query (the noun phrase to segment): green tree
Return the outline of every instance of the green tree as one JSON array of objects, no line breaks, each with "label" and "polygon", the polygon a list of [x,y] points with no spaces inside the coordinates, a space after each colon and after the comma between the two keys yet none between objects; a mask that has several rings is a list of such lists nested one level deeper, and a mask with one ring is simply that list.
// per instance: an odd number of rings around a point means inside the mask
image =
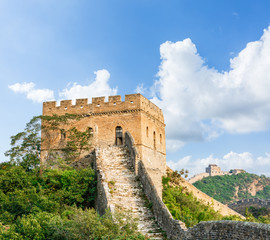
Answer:
[{"label": "green tree", "polygon": [[77,130],[74,126],[73,128],[69,129],[67,133],[68,135],[68,139],[66,143],[66,145],[63,149],[64,152],[66,156],[67,161],[71,162],[76,160],[80,159],[83,152],[83,151],[87,151],[90,150],[91,146],[91,142],[90,141],[92,137],[92,136],[88,129],[82,132]]},{"label": "green tree", "polygon": [[[55,115],[50,116],[41,116],[43,122],[42,126],[43,140],[42,138],[43,143],[49,151],[47,162],[50,165],[55,165],[59,166],[66,167],[71,163],[78,160],[82,157],[82,153],[90,150],[91,146],[91,138],[92,136],[89,130],[81,131],[74,127],[69,127],[76,121],[80,120],[84,116],[75,114]],[[58,142],[58,147],[61,151],[55,151],[54,143]],[[60,133],[62,138],[61,138],[60,142],[57,141]]]},{"label": "green tree", "polygon": [[[88,151],[91,147],[91,133],[87,130],[81,132],[74,127],[69,129],[65,133],[67,137],[64,142],[61,142],[59,149],[64,154],[56,155],[52,144],[62,131],[70,125],[72,124],[72,121],[81,119],[83,116],[71,114],[66,114],[60,116],[56,115],[48,116],[37,116],[32,118],[23,131],[11,137],[11,150],[6,151],[5,155],[10,157],[10,163],[15,165],[22,166],[25,170],[30,171],[39,167],[40,163],[41,142],[46,146],[49,152],[49,158],[47,162],[50,165],[56,165],[66,167],[71,163],[81,158],[83,152]],[[41,141],[41,128],[43,133],[43,137]],[[41,126],[41,120],[43,124]]]},{"label": "green tree", "polygon": [[29,171],[39,166],[40,153],[41,141],[40,135],[41,125],[40,117],[38,116],[32,118],[28,124],[27,122],[26,128],[21,132],[11,137],[11,150],[6,151],[5,155],[10,157],[11,163],[21,166],[26,170]]}]

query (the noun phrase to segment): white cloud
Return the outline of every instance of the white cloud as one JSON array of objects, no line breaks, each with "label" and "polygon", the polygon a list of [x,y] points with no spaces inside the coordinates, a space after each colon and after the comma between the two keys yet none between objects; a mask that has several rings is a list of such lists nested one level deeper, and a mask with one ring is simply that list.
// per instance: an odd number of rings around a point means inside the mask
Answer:
[{"label": "white cloud", "polygon": [[147,89],[148,88],[145,88],[143,83],[140,84],[136,87],[135,92],[138,93],[142,94],[146,93]]},{"label": "white cloud", "polygon": [[259,174],[264,174],[270,177],[269,161],[270,163],[270,154],[265,152],[265,156],[261,156],[256,158],[249,152],[237,153],[233,152],[229,152],[221,158],[216,158],[211,155],[206,158],[201,158],[193,160],[191,156],[187,156],[183,158],[178,160],[177,162],[169,161],[166,163],[174,170],[179,170],[183,168],[189,170],[189,177],[191,177],[195,174],[205,172],[205,168],[210,164],[216,164],[221,167],[222,171],[228,171],[232,169],[243,169],[248,172],[253,173]]},{"label": "white cloud", "polygon": [[99,70],[95,72],[96,76],[95,80],[88,85],[84,86],[82,86],[76,83],[73,83],[71,87],[63,89],[59,94],[60,97],[66,99],[72,99],[72,100],[80,98],[89,98],[94,97],[105,96],[116,95],[117,93],[117,88],[111,88],[108,83],[109,82],[110,74],[107,70],[103,69],[104,70]]},{"label": "white cloud", "polygon": [[40,103],[46,101],[54,100],[54,92],[52,90],[46,89],[35,89],[31,90],[28,94],[27,92],[27,98],[35,102],[39,102]]},{"label": "white cloud", "polygon": [[19,83],[18,83],[11,85],[8,86],[10,89],[17,93],[26,93],[33,89],[35,85],[33,82],[27,83],[25,82],[21,84]]},{"label": "white cloud", "polygon": [[198,53],[196,47],[189,38],[178,42],[165,42],[160,46],[161,62],[158,74],[159,79],[155,82],[152,95],[156,96],[152,99],[157,105],[163,109],[167,126],[167,139],[184,142],[195,141],[200,141],[219,136],[222,132],[237,133],[246,133],[265,130],[269,128],[270,117],[270,26],[264,33],[260,40],[248,43],[246,47],[234,58],[230,59],[231,67],[230,71],[224,72],[220,72],[213,68],[209,68],[202,57]]},{"label": "white cloud", "polygon": [[[109,82],[110,74],[107,70],[103,69],[104,70],[99,70],[95,72],[96,76],[95,80],[88,85],[82,86],[76,83],[68,84],[72,86],[64,89],[59,93],[60,98],[74,100],[80,98],[90,98],[94,97],[116,95],[117,93],[117,88],[111,88],[108,83]],[[27,98],[35,102],[42,102],[52,100],[54,100],[54,92],[49,89],[36,89],[33,82],[28,83],[24,82],[25,83],[18,83],[7,86],[16,93],[25,93]]]},{"label": "white cloud", "polygon": [[184,146],[184,142],[181,141],[176,139],[176,140],[167,139],[166,142],[166,150],[172,152],[176,151],[183,146]]},{"label": "white cloud", "polygon": [[45,101],[52,100],[54,99],[54,94],[52,90],[46,89],[35,89],[35,84],[32,82],[28,83],[24,82],[25,83],[18,83],[11,85],[8,86],[13,92],[18,93],[25,93],[27,98],[35,102],[39,102],[38,103]]}]

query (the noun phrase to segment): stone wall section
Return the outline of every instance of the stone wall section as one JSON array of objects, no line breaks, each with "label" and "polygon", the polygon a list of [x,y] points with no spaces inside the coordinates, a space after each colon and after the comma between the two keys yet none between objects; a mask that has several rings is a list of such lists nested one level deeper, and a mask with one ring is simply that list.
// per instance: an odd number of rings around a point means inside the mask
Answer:
[{"label": "stone wall section", "polygon": [[[132,157],[132,163],[138,164],[137,173],[143,186],[144,191],[147,197],[152,204],[153,213],[159,225],[166,233],[169,239],[178,240],[200,240],[204,239],[215,240],[229,240],[233,239],[244,240],[253,240],[261,239],[266,240],[270,239],[270,225],[257,223],[234,221],[214,221],[202,222],[191,228],[187,229],[184,223],[174,219],[165,204],[163,203],[162,198],[158,192],[152,179],[144,165],[144,162],[139,159],[136,151],[136,147],[133,144],[132,136],[128,133],[126,133],[126,139],[129,139],[126,144]],[[191,188],[196,191],[200,191],[196,188],[184,180],[184,184],[188,189]],[[226,209],[225,213],[238,214],[224,205],[222,206]],[[208,197],[211,202],[214,200],[202,192],[199,194],[205,195],[204,198]]]},{"label": "stone wall section", "polygon": [[205,177],[214,176],[231,175],[235,175],[240,173],[244,173],[245,171],[242,169],[233,169],[228,172],[229,171],[222,171],[220,167],[215,164],[210,164],[208,165],[210,166],[206,167],[206,171],[205,173],[201,173],[197,174],[192,177],[188,179],[188,182],[192,184],[203,179]]},{"label": "stone wall section", "polygon": [[95,154],[94,169],[96,173],[97,177],[97,195],[95,204],[95,208],[100,215],[101,215],[105,214],[106,210],[110,210],[113,214],[115,208],[114,204],[112,202],[112,198],[106,177],[104,172],[102,168],[102,160],[100,157],[100,149],[96,149]]},{"label": "stone wall section", "polygon": [[213,240],[270,240],[270,224],[262,224],[249,222],[227,221],[223,221],[215,221],[201,222],[192,228],[189,228],[185,238],[183,239],[190,240],[200,240],[204,239]]},{"label": "stone wall section", "polygon": [[234,239],[241,240],[270,240],[270,225],[266,224],[262,224],[249,222],[233,221],[215,221],[201,222],[193,227],[187,229],[184,223],[178,220],[174,220],[172,216],[166,206],[159,197],[154,188],[154,185],[151,181],[151,179],[143,165],[143,162],[139,161],[139,175],[144,188],[145,193],[153,205],[153,210],[156,218],[158,222],[162,229],[166,232],[169,239],[178,240],[200,240],[204,239],[213,240],[230,240]]},{"label": "stone wall section", "polygon": [[171,239],[185,239],[185,233],[186,227],[184,223],[178,220],[173,219],[173,218],[170,212],[166,206],[163,202],[162,199],[158,193],[153,182],[146,169],[143,162],[139,160],[138,167],[138,175],[143,186],[144,192],[149,200],[152,204],[152,207],[156,220],[161,228],[166,232],[168,238]]},{"label": "stone wall section", "polygon": [[228,205],[230,208],[241,214],[243,214],[245,213],[245,209],[250,207],[252,206],[258,208],[265,208],[270,209],[270,200],[261,199],[255,198],[251,198],[253,199],[246,199],[240,200],[234,203]]},{"label": "stone wall section", "polygon": [[71,164],[70,166],[75,168],[76,169],[82,169],[90,167],[94,168],[94,164],[96,160],[96,152],[94,149],[92,152],[86,155],[82,158],[72,163]]},{"label": "stone wall section", "polygon": [[199,173],[201,174],[197,174],[192,177],[189,179],[188,178],[188,182],[192,184],[203,179],[204,178],[209,176],[209,173]]},{"label": "stone wall section", "polygon": [[133,139],[129,132],[125,132],[125,145],[128,149],[129,151],[130,157],[134,170],[135,174],[138,175],[138,163],[139,159],[137,150],[135,146],[134,140]]},{"label": "stone wall section", "polygon": [[213,240],[230,240],[234,239],[241,240],[270,240],[270,225],[266,224],[262,224],[249,222],[233,221],[215,221],[201,222],[193,227],[187,229],[184,223],[178,220],[174,220],[171,214],[155,190],[154,185],[151,180],[151,179],[143,165],[143,161],[140,161],[138,171],[140,178],[144,188],[145,193],[153,205],[153,211],[155,215],[156,219],[161,227],[166,233],[169,239],[178,240],[200,240],[204,239]]}]

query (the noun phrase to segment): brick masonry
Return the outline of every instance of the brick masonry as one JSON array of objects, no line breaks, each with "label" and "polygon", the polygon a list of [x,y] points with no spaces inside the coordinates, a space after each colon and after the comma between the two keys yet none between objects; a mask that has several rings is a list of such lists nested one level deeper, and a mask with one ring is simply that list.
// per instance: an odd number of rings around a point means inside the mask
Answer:
[{"label": "brick masonry", "polygon": [[[43,115],[46,116],[72,114],[76,114],[82,117],[78,120],[70,121],[68,125],[59,126],[65,131],[72,127],[76,127],[80,131],[84,131],[90,128],[93,133],[92,144],[93,148],[105,146],[112,146],[116,144],[116,131],[117,127],[121,127],[122,135],[121,143],[124,143],[124,132],[128,131],[134,139],[134,144],[140,157],[143,161],[158,189],[160,195],[162,191],[161,187],[161,176],[166,173],[166,156],[165,133],[165,127],[163,114],[161,109],[140,94],[125,95],[125,101],[121,101],[121,96],[109,96],[108,102],[105,102],[105,97],[92,98],[92,103],[88,104],[88,99],[77,99],[75,104],[73,105],[71,100],[65,100],[60,102],[60,106],[56,106],[56,101],[46,102],[43,103]],[[61,133],[59,130],[51,131],[49,136],[53,136],[50,141],[46,141],[46,135],[44,129],[41,134],[43,141],[41,148],[41,163],[44,163],[49,156],[49,152],[53,149],[53,151],[61,150],[64,144],[61,140]]]}]

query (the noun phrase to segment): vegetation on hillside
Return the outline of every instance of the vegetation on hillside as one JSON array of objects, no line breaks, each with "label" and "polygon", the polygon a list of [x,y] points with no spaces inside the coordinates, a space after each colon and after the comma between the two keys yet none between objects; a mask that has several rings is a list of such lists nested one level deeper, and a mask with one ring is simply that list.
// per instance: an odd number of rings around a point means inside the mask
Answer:
[{"label": "vegetation on hillside", "polygon": [[[268,178],[263,175],[259,176],[254,174],[246,173],[242,173],[235,175],[228,175],[208,177],[194,183],[193,185],[208,195],[221,202],[225,204],[231,203],[243,199],[255,198],[266,199],[270,199],[270,188],[269,186],[270,182],[270,178]],[[250,207],[246,210],[245,215],[249,221],[259,222],[264,223],[270,223],[270,210],[263,207],[263,208]]]},{"label": "vegetation on hillside", "polygon": [[88,239],[144,239],[144,237],[136,232],[136,224],[131,218],[119,213],[113,219],[109,212],[101,217],[97,214],[93,208],[96,191],[96,181],[94,172],[91,168],[79,170],[45,170],[41,178],[35,168],[32,172],[26,171],[20,166],[13,166],[5,163],[1,164],[0,177],[0,239],[59,239],[63,240]]},{"label": "vegetation on hillside", "polygon": [[188,192],[185,188],[181,186],[181,173],[183,173],[183,169],[180,173],[176,171],[172,172],[167,172],[167,177],[163,177],[163,200],[166,205],[174,218],[179,220],[185,223],[187,227],[191,227],[195,225],[201,221],[225,220],[247,221],[252,222],[265,223],[270,224],[270,215],[263,216],[259,214],[266,211],[262,210],[254,208],[251,208],[249,211],[247,208],[245,215],[246,219],[242,219],[237,216],[229,216],[223,217],[220,213],[215,211],[211,205],[206,204],[195,197],[192,193]]},{"label": "vegetation on hillside", "polygon": [[[116,213],[113,217],[108,211],[104,216],[99,216],[93,208],[96,194],[96,177],[93,169],[89,168],[81,169],[75,169],[70,166],[71,159],[77,159],[83,147],[85,149],[89,146],[87,133],[77,131],[73,129],[69,134],[71,143],[66,145],[68,148],[68,154],[64,155],[62,159],[58,158],[54,163],[53,168],[47,166],[41,173],[39,164],[40,158],[40,131],[41,127],[40,122],[40,117],[34,117],[27,125],[25,131],[11,137],[11,149],[5,154],[10,157],[10,162],[5,162],[0,164],[0,239],[35,239],[41,240],[49,239],[53,240],[98,239],[147,239],[136,231],[137,227],[136,222],[126,213]],[[61,162],[61,167],[56,168],[55,162]],[[58,122],[57,117],[52,119]]]},{"label": "vegetation on hillside", "polygon": [[178,183],[181,178],[181,174],[176,171],[174,172],[167,172],[167,177],[163,177],[163,200],[165,204],[168,208],[174,218],[179,220],[185,223],[188,228],[195,225],[201,221],[218,220],[222,219],[222,215],[215,211],[212,206],[205,204],[199,200]]},{"label": "vegetation on hillside", "polygon": [[[253,198],[270,199],[270,178],[265,177],[264,175],[260,176],[254,174],[246,173],[241,173],[236,175],[228,175],[208,177],[204,178],[201,180],[194,183],[193,185],[208,195],[221,202],[226,204],[242,199]],[[251,189],[256,190],[256,194],[254,195],[251,194]]]}]

